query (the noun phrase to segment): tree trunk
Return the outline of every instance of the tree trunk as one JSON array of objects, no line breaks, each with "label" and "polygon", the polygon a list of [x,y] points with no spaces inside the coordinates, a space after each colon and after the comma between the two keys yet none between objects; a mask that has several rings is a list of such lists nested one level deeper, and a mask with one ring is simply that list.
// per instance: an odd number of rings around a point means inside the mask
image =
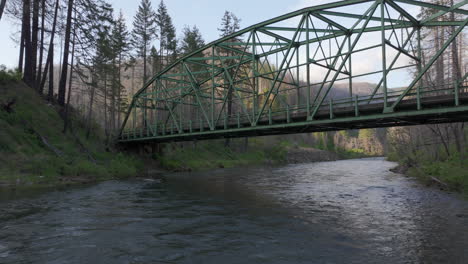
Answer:
[{"label": "tree trunk", "polygon": [[44,43],[45,23],[45,13],[46,11],[45,0],[42,0],[41,3],[42,8],[41,6],[42,11],[41,16],[41,37],[39,54],[39,58],[37,70],[37,75],[35,87],[42,93],[41,88],[40,90],[41,85],[42,67],[43,59]]},{"label": "tree trunk", "polygon": [[65,112],[63,133],[66,133],[68,125],[70,121],[69,115],[70,101],[72,90],[73,67],[74,63],[75,47],[76,28],[75,24],[73,32],[72,49],[71,59],[70,72],[69,82],[68,89],[67,99]]},{"label": "tree trunk", "polygon": [[23,73],[24,59],[24,27],[22,27],[20,39],[20,47],[18,63],[18,71],[21,73]]},{"label": "tree trunk", "polygon": [[117,125],[119,129],[121,125],[121,106],[122,102],[121,89],[122,88],[121,83],[121,65],[122,59],[121,55],[119,55],[118,70],[118,79],[117,102]]},{"label": "tree trunk", "polygon": [[65,34],[65,39],[63,55],[62,69],[59,86],[58,93],[58,103],[61,107],[65,105],[66,84],[68,72],[68,61],[70,41],[71,31],[72,16],[73,6],[73,1],[75,0],[68,0],[68,5],[67,18]]},{"label": "tree trunk", "polygon": [[143,70],[144,68],[143,77],[143,86],[146,82],[147,78],[146,74],[147,72],[147,68],[146,61],[147,63],[146,52],[147,52],[146,49],[146,44],[145,42],[145,46],[143,50]]},{"label": "tree trunk", "polygon": [[24,39],[25,56],[24,71],[23,79],[27,85],[31,86],[32,76],[32,57],[31,34],[31,29],[30,6],[30,0],[23,0],[23,17],[22,24],[24,31],[23,37]]},{"label": "tree trunk", "polygon": [[107,71],[108,70],[104,69],[105,73],[104,74],[104,128],[106,140],[105,139],[106,145],[108,145],[109,139],[109,124],[108,120],[107,97],[107,93],[108,95],[107,88]]},{"label": "tree trunk", "polygon": [[[87,124],[87,129],[86,138],[88,138],[90,137],[91,129],[91,121],[94,98],[95,90],[95,84],[93,79],[91,87],[91,91],[89,107],[87,120],[88,126]],[[95,78],[95,76],[92,77]],[[94,76],[94,73],[93,74]]]},{"label": "tree trunk", "polygon": [[3,13],[6,3],[6,0],[1,0],[0,5],[0,20],[1,20]]},{"label": "tree trunk", "polygon": [[36,76],[37,64],[38,42],[39,20],[39,13],[40,5],[39,5],[41,0],[33,0],[33,11],[32,28],[31,49],[31,86],[36,89]]},{"label": "tree trunk", "polygon": [[116,89],[117,91],[116,83],[118,79],[116,75],[117,75],[116,70],[116,64],[115,60],[113,60],[112,67],[112,74],[111,91],[111,95],[110,102],[111,106],[110,113],[111,117],[110,124],[110,129],[111,135],[113,135],[115,131],[115,123],[116,117],[115,115],[116,103],[115,97],[116,99]]},{"label": "tree trunk", "polygon": [[50,39],[49,46],[48,54],[44,71],[39,89],[39,91],[42,95],[45,85],[46,78],[47,76],[47,72],[49,68],[49,64],[50,66],[51,64],[53,69],[53,56],[50,55],[53,54],[54,44],[54,38],[56,30],[57,19],[59,3],[59,0],[56,1],[56,2],[54,14],[54,18],[52,28]]},{"label": "tree trunk", "polygon": [[[49,48],[49,54],[48,59],[49,65],[48,63],[49,71],[49,80],[48,97],[47,95],[48,100],[52,102],[53,101],[54,85],[54,69],[53,65],[54,55],[54,43],[51,43],[50,47]],[[44,77],[46,76],[45,74]]]}]

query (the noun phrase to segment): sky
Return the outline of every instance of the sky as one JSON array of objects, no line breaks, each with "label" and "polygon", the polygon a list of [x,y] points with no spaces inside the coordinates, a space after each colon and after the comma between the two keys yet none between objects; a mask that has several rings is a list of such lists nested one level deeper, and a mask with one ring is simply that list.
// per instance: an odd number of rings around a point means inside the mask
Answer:
[{"label": "sky", "polygon": [[[182,31],[185,25],[191,26],[196,25],[200,30],[204,38],[207,43],[217,39],[219,35],[218,28],[223,15],[226,10],[233,12],[237,17],[241,18],[241,27],[243,28],[279,15],[298,9],[306,4],[326,2],[324,0],[312,1],[296,0],[292,1],[272,0],[238,0],[234,1],[230,0],[165,0],[169,13],[172,17],[175,26],[179,35]],[[18,46],[10,37],[21,29],[16,25],[8,17],[4,16],[0,22],[0,30],[2,38],[0,42],[0,50],[1,52],[0,63],[10,68],[17,66],[18,54]],[[109,0],[117,14],[121,9],[128,24],[131,28],[131,23],[138,7],[139,1],[135,0]],[[160,0],[152,0],[153,7],[156,9]]]},{"label": "sky", "polygon": [[[206,43],[213,41],[219,38],[219,34],[218,29],[223,15],[226,10],[233,12],[237,17],[241,19],[241,28],[245,28],[252,25],[302,8],[337,1],[334,0],[233,0],[165,0],[169,13],[171,16],[179,37],[184,27],[196,25],[201,32]],[[18,51],[17,45],[10,37],[19,31],[19,25],[15,25],[9,18],[4,16],[0,22],[0,30],[2,38],[0,42],[0,65],[5,65],[10,68],[17,67]],[[121,10],[126,20],[130,31],[131,29],[131,24],[138,7],[139,0],[108,0],[114,8],[116,15]],[[375,68],[376,56],[382,56],[376,51],[375,55],[366,56],[368,61],[361,61],[358,66],[360,67]],[[160,0],[152,0],[153,8],[156,10]],[[361,13],[363,10],[351,10],[355,7],[349,7],[349,12],[357,13]],[[398,86],[402,84],[394,84]]]}]

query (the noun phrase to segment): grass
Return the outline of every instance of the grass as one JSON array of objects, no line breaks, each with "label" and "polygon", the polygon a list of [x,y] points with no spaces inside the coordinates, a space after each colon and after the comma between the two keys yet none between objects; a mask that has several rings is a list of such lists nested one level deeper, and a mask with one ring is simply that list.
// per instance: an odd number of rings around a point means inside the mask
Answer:
[{"label": "grass", "polygon": [[[46,103],[35,91],[17,80],[13,73],[6,73],[0,70],[0,105],[15,99],[16,103],[12,106],[14,111],[9,113],[0,109],[0,184],[31,185],[39,184],[54,185],[64,182],[73,182],[78,179],[93,181],[136,176],[143,167],[142,162],[136,157],[115,151],[109,152],[107,147],[103,144],[104,140],[99,133],[95,133],[89,139],[85,137],[86,132],[83,123],[76,113],[71,114],[74,133],[62,133],[63,121],[58,113],[58,109],[54,106]],[[60,151],[61,155],[58,155],[42,142],[41,136],[46,139],[49,144]],[[78,141],[82,144],[87,151],[81,147]],[[100,131],[97,125],[94,131]]]},{"label": "grass", "polygon": [[428,184],[433,183],[433,177],[439,180],[447,185],[449,190],[458,192],[463,194],[468,199],[468,159],[462,160],[458,157],[454,157],[444,161],[429,162],[429,161],[424,162],[418,166],[413,167],[409,168],[407,174],[412,177],[414,177]]},{"label": "grass", "polygon": [[287,144],[283,142],[270,147],[260,140],[250,140],[248,151],[234,151],[230,148],[224,147],[223,141],[199,142],[196,147],[192,146],[182,148],[172,144],[173,148],[166,147],[166,150],[163,155],[157,156],[154,158],[159,160],[161,167],[170,170],[207,170],[217,168],[226,168],[259,165],[267,163],[272,164],[282,164],[285,160],[287,149]]},{"label": "grass", "polygon": [[452,147],[450,156],[444,155],[445,152],[440,147],[439,152],[438,159],[435,159],[432,154],[421,150],[419,150],[414,153],[397,153],[397,151],[393,150],[388,153],[387,160],[399,163],[402,168],[407,170],[406,173],[408,176],[413,177],[428,185],[435,184],[434,178],[442,182],[448,186],[442,186],[448,190],[462,193],[468,200],[468,158],[460,156],[455,147]]},{"label": "grass", "polygon": [[339,154],[339,156],[343,159],[356,159],[370,157],[375,157],[375,155],[370,154],[366,152],[366,151],[362,149],[356,148],[350,149],[338,148],[334,151]]}]

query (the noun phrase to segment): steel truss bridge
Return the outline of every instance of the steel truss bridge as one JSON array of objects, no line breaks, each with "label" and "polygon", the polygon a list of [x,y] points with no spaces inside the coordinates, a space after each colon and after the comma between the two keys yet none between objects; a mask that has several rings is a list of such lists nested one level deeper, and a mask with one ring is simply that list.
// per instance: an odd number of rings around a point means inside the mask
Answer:
[{"label": "steel truss bridge", "polygon": [[[348,0],[301,9],[257,24],[208,44],[204,47],[177,60],[148,81],[134,96],[117,140],[122,143],[187,141],[201,139],[227,138],[368,128],[468,121],[468,80],[466,53],[459,55],[457,67],[450,66],[452,74],[437,74],[437,64],[453,60],[453,51],[462,44],[457,37],[466,32],[468,21],[467,0],[450,7],[412,0]],[[443,42],[428,41],[437,27],[444,35]]]}]

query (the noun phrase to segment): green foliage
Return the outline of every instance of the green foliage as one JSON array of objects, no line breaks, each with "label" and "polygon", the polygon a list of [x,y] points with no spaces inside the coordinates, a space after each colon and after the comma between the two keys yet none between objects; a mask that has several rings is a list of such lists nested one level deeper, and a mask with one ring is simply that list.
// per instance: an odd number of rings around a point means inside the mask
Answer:
[{"label": "green foliage", "polygon": [[114,177],[119,178],[123,178],[130,177],[138,175],[139,171],[141,171],[144,165],[142,161],[136,158],[128,156],[122,153],[118,153],[109,163],[108,168],[109,173]]},{"label": "green foliage", "polygon": [[[180,52],[185,55],[195,51],[201,48],[205,45],[205,43],[201,34],[199,30],[196,26],[193,26],[193,28],[186,26],[183,30],[183,35],[180,46]],[[196,55],[203,58],[203,53],[199,54]]]},{"label": "green foliage", "polygon": [[225,13],[222,19],[221,28],[217,28],[220,33],[220,37],[225,37],[230,35],[234,33],[240,29],[240,21],[241,21],[234,13],[227,11],[225,11]]},{"label": "green foliage", "polygon": [[22,76],[22,75],[19,71],[15,70],[7,69],[4,65],[0,65],[0,85],[3,84],[8,84],[8,83],[21,80]]},{"label": "green foliage", "polygon": [[338,133],[345,138],[349,138],[350,136],[347,130],[341,130],[343,131],[339,131]]},{"label": "green foliage", "polygon": [[156,15],[156,23],[159,28],[161,49],[166,51],[167,55],[171,55],[171,61],[175,60],[177,53],[177,46],[176,31],[174,26],[172,22],[172,19],[168,12],[167,8],[163,0],[160,1]]},{"label": "green foliage", "polygon": [[427,162],[420,166],[416,167],[412,167],[408,172],[409,175],[417,178],[426,182],[431,182],[433,177],[447,184],[450,190],[451,190],[463,193],[464,195],[468,197],[468,160],[462,160],[459,158],[453,158],[445,161],[433,162]]},{"label": "green foliage", "polygon": [[363,129],[359,130],[359,138],[362,139],[369,139],[373,137],[375,133],[374,129]]},{"label": "green foliage", "polygon": [[[13,82],[7,86],[0,86],[0,102],[14,97],[18,99],[11,114],[0,110],[0,181],[10,183],[33,184],[47,184],[54,185],[69,181],[73,182],[76,179],[100,180],[104,179],[136,176],[142,168],[142,162],[131,156],[120,153],[107,152],[101,136],[93,136],[87,139],[85,127],[80,118],[73,111],[71,116],[74,133],[62,134],[63,121],[54,107],[46,104],[42,100],[35,91],[18,82]],[[46,140],[48,144],[59,150],[61,154],[57,155],[43,142],[42,138]],[[82,144],[86,150],[84,152]]]},{"label": "green foliage", "polygon": [[346,159],[355,159],[369,157],[371,156],[362,149],[356,149],[358,148],[351,149],[337,148],[336,151],[340,156],[341,158]]},{"label": "green foliage", "polygon": [[257,139],[248,141],[250,146],[248,151],[234,151],[229,148],[225,148],[222,141],[214,142],[204,142],[198,143],[196,147],[189,147],[181,148],[177,146],[173,149],[166,150],[164,155],[153,157],[159,161],[162,167],[171,170],[204,170],[216,168],[224,168],[245,166],[262,164],[267,162],[270,163],[282,163],[285,159],[287,151],[287,147],[292,144],[286,141],[275,144],[269,145]]},{"label": "green foliage", "polygon": [[132,35],[133,41],[132,43],[137,50],[138,56],[142,57],[146,57],[149,50],[149,45],[152,40],[156,37],[157,33],[157,27],[155,19],[156,15],[149,0],[142,0],[138,8],[138,10],[134,18]]}]

